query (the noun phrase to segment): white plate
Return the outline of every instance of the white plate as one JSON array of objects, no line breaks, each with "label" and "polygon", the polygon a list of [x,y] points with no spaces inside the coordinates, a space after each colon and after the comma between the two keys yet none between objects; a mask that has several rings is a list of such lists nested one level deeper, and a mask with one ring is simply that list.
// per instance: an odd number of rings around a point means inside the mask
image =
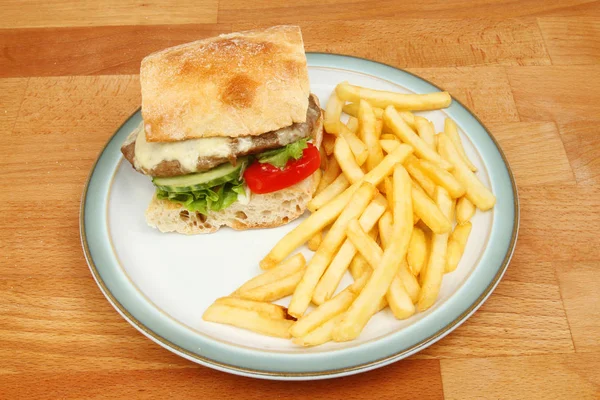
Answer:
[{"label": "white plate", "polygon": [[[402,321],[396,320],[389,311],[376,314],[356,341],[342,343],[330,343],[314,348],[302,348],[286,340],[263,336],[233,327],[202,321],[201,314],[215,299],[226,295],[260,272],[258,263],[280,238],[296,226],[299,221],[274,229],[237,232],[230,229],[222,229],[213,234],[192,236],[160,233],[146,225],[144,213],[154,189],[149,179],[138,173],[120,156],[119,148],[124,139],[141,118],[139,112],[130,118],[110,141],[92,172],[82,207],[82,237],[91,269],[100,286],[111,302],[134,326],[166,348],[194,361],[223,370],[246,375],[279,379],[305,379],[338,376],[378,367],[410,354],[432,343],[457,326],[490,294],[507,266],[516,238],[518,207],[512,176],[496,143],[478,121],[456,101],[448,110],[420,113],[432,121],[437,131],[443,131],[444,120],[449,114],[459,125],[466,152],[479,170],[478,176],[499,198],[494,210],[483,213],[478,211],[472,220],[473,228],[464,256],[457,270],[445,276],[438,301],[430,310]],[[408,73],[366,60],[323,54],[308,54],[311,89],[324,105],[337,83],[345,81],[367,87],[405,92],[429,92],[437,90],[428,83]],[[343,287],[352,281],[348,275],[339,287]],[[303,253],[309,258],[312,253],[304,248]],[[280,304],[287,305],[290,299],[283,299]]]}]

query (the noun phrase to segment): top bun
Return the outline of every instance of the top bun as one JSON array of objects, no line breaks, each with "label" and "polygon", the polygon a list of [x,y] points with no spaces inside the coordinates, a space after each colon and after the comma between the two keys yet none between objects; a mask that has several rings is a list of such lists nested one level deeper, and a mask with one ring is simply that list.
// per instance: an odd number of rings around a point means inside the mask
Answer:
[{"label": "top bun", "polygon": [[285,127],[297,122],[304,122],[308,106],[309,84],[305,52],[300,28],[296,26],[276,26],[271,28],[228,34],[177,46],[153,53],[142,60],[140,75],[142,98],[142,112],[145,128],[146,140],[150,142],[170,142],[203,137],[233,137],[258,135]]}]

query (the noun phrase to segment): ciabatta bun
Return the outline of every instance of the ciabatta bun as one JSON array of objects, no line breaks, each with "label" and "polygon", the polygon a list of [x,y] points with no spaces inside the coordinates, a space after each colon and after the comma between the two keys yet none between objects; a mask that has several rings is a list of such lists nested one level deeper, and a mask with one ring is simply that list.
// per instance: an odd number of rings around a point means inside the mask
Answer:
[{"label": "ciabatta bun", "polygon": [[142,96],[142,113],[147,142],[168,142],[215,136],[234,137],[258,135],[285,127],[297,122],[305,122],[308,104],[309,84],[306,60],[300,28],[296,26],[278,26],[270,28],[229,34],[177,46],[154,53],[144,58],[141,64],[140,77]]},{"label": "ciabatta bun", "polygon": [[[312,176],[284,190],[266,194],[252,194],[249,204],[243,204],[236,202],[227,208],[217,212],[211,212],[207,217],[199,213],[190,212],[179,204],[166,200],[159,200],[154,196],[146,212],[146,219],[149,225],[158,229],[162,232],[176,232],[184,234],[196,234],[216,232],[221,226],[228,226],[237,230],[243,230],[255,228],[271,228],[286,224],[300,217],[304,212],[316,189],[316,180]],[[322,115],[316,123],[312,134],[313,142],[318,148],[321,144],[323,132]]]}]

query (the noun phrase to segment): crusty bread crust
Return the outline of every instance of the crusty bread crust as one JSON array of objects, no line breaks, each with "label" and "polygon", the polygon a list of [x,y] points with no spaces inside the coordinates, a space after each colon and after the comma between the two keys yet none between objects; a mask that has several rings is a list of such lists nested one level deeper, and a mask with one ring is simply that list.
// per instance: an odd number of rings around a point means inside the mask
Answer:
[{"label": "crusty bread crust", "polygon": [[278,26],[270,28],[229,34],[177,46],[154,53],[144,58],[141,64],[140,77],[142,96],[142,113],[145,125],[146,140],[150,142],[166,142],[214,136],[232,137],[258,135],[285,127],[297,122],[305,122],[308,104],[309,84],[305,53],[300,28],[296,26]]},{"label": "crusty bread crust", "polygon": [[[236,202],[226,209],[216,212],[212,212],[207,216],[197,213],[190,212],[178,204],[167,200],[159,200],[154,196],[146,212],[146,219],[149,225],[158,229],[162,232],[176,232],[186,234],[213,233],[223,226],[228,226],[236,230],[243,230],[257,228],[272,228],[286,224],[300,217],[304,212],[316,189],[316,180],[314,175],[286,189],[266,194],[252,194],[250,202],[246,205]],[[312,135],[315,146],[320,147],[323,133],[322,116],[319,117]]]}]

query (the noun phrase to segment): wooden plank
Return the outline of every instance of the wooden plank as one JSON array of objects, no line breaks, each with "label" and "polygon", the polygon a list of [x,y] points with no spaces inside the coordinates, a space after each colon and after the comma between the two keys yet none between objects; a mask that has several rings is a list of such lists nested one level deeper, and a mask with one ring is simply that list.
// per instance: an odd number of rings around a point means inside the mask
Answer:
[{"label": "wooden plank", "polygon": [[135,1],[111,0],[104,0],[100,3],[96,1],[61,0],[44,2],[28,0],[5,0],[0,5],[0,28],[26,28],[39,27],[125,25],[147,25],[168,23],[175,24],[211,23],[217,22],[218,0],[181,0],[166,7],[163,2],[155,0],[148,0],[141,4]]},{"label": "wooden plank", "polygon": [[446,400],[457,399],[463,400],[488,398],[501,399],[597,399],[600,394],[600,375],[595,367],[600,363],[600,353],[588,354],[552,355],[525,357],[507,357],[479,359],[445,360],[441,362],[445,396]]},{"label": "wooden plank", "polygon": [[4,67],[0,68],[0,77],[117,74],[138,74],[141,59],[153,52],[164,48],[213,36],[230,31],[229,25],[219,25],[215,24],[197,25],[172,25],[88,27],[42,28],[0,30],[0,64]]},{"label": "wooden plank", "polygon": [[557,276],[560,286],[562,299],[571,330],[576,352],[600,352],[600,308],[600,269],[600,260],[574,263],[560,263],[556,265]]},{"label": "wooden plank", "polygon": [[445,338],[418,354],[417,357],[453,358],[510,356],[555,353],[569,353],[574,351],[568,324],[561,300],[558,283],[551,263],[547,262],[532,263],[520,255],[524,253],[518,249],[504,277],[494,292],[482,307],[462,325]]},{"label": "wooden plank", "polygon": [[546,44],[546,47],[554,65],[600,64],[600,18],[596,17],[564,17],[544,17],[537,19]]},{"label": "wooden plank", "polygon": [[485,123],[519,121],[519,118],[506,72],[503,67],[461,67],[457,68],[409,68],[408,70],[430,81],[443,89],[448,91],[472,111]]},{"label": "wooden plank", "polygon": [[373,19],[380,18],[392,19],[417,18],[429,19],[446,18],[506,18],[536,15],[587,15],[600,12],[600,6],[597,1],[583,0],[554,0],[550,1],[524,0],[516,2],[501,0],[477,0],[473,1],[455,0],[442,1],[436,0],[424,0],[417,2],[403,2],[400,7],[396,1],[383,1],[374,6],[370,0],[330,0],[326,2],[316,3],[309,0],[302,0],[291,2],[284,0],[272,0],[267,2],[255,3],[242,0],[222,1],[219,7],[218,22],[267,21],[273,23],[294,23],[298,20],[316,20],[320,21]]},{"label": "wooden plank", "polygon": [[[300,399],[333,398],[356,399],[363,398],[364,390],[369,387],[378,399],[444,399],[438,360],[405,360],[383,368],[357,375],[331,380],[312,381],[310,385],[303,385],[300,391],[296,385],[281,381],[267,381],[236,376],[194,365],[186,360],[187,368],[178,367],[150,368],[139,369],[129,368],[122,362],[111,366],[109,360],[105,360],[102,366],[112,368],[93,369],[91,364],[88,368],[91,372],[75,372],[58,368],[42,373],[21,373],[0,375],[0,389],[7,398],[39,398],[51,392],[53,398],[69,399],[90,398],[133,398],[138,399],[153,398],[191,398],[201,394],[203,398],[263,400],[266,392],[270,398],[281,399]],[[152,342],[150,345],[165,353],[169,353]],[[69,349],[69,344],[65,342],[64,347]]]},{"label": "wooden plank", "polygon": [[13,135],[15,139],[27,140],[36,136],[40,138],[49,135],[65,135],[71,140],[67,142],[78,141],[82,143],[91,139],[98,140],[107,140],[127,117],[139,108],[141,99],[138,75],[125,76],[102,76],[30,78]]},{"label": "wooden plank", "polygon": [[13,79],[0,79],[0,130],[5,134],[12,131],[24,97],[28,79],[26,78],[17,78]]},{"label": "wooden plank", "polygon": [[[302,27],[307,51],[320,51],[347,54],[368,58],[398,66],[427,67],[498,64],[507,65],[547,65],[550,61],[545,51],[541,35],[534,19],[502,21],[472,19],[466,20],[433,20],[410,19],[397,21],[381,20],[359,21],[340,21],[332,25],[325,25],[320,22],[296,22]],[[43,28],[7,30],[0,31],[0,61],[5,66],[0,73],[2,77],[106,74],[130,74],[139,72],[139,63],[144,56],[159,49],[232,31],[250,29],[271,24],[240,23],[234,24],[143,26]],[[424,24],[440,33],[434,37],[426,33]]]},{"label": "wooden plank", "polygon": [[557,184],[565,184],[574,183],[574,176],[556,125],[551,122],[519,122],[515,123],[493,123],[488,126],[491,132],[498,141],[507,157],[519,187],[526,185]]},{"label": "wooden plank", "polygon": [[600,101],[600,80],[591,78],[600,75],[600,65],[593,66],[507,67],[508,75],[519,115],[523,121],[553,120],[562,123],[594,119],[598,119],[598,105]]},{"label": "wooden plank", "polygon": [[[0,382],[3,374],[27,373],[30,377],[38,373],[90,371],[120,371],[142,369],[147,370],[189,367],[192,363],[169,352],[149,340],[127,323],[106,300],[91,277],[84,260],[69,263],[70,268],[86,271],[80,278],[53,276],[44,270],[52,270],[54,266],[52,262],[47,265],[27,265],[29,276],[9,278],[4,275],[0,282],[0,334],[2,344],[0,348],[0,358],[12,360],[0,366]],[[47,260],[56,260],[55,253],[42,253]],[[54,230],[59,231],[60,226],[55,226]]]},{"label": "wooden plank", "polygon": [[594,186],[557,185],[555,186],[528,186],[519,188],[519,195],[521,207],[521,216],[518,248],[525,253],[528,261],[573,261],[596,260],[600,259],[600,197],[600,187]]},{"label": "wooden plank", "polygon": [[[45,194],[46,200],[60,200],[51,194],[63,195],[61,184],[65,184],[77,191],[81,190],[81,179],[86,177],[93,162],[105,143],[122,123],[140,106],[140,88],[137,76],[31,78],[21,105],[19,119],[15,122],[13,131],[3,137],[3,146],[8,154],[0,160],[1,167],[6,177],[22,177],[20,188],[28,195],[34,187],[22,182],[29,179],[32,185],[40,183],[40,173],[55,190]],[[6,190],[11,180],[3,180],[0,184]],[[34,150],[44,148],[43,152]],[[27,165],[26,170],[21,167]]]},{"label": "wooden plank", "polygon": [[[4,194],[0,196],[3,202],[0,241],[0,250],[3,259],[0,265],[0,280],[19,275],[24,279],[33,275],[45,277],[58,276],[90,277],[90,273],[83,255],[79,234],[79,212],[81,193],[87,175],[92,164],[86,167],[79,167],[81,173],[77,180],[72,180],[73,173],[67,172],[67,177],[59,180],[55,177],[48,182],[38,177],[38,199],[24,196],[34,196],[22,194],[17,197],[4,189],[8,182],[14,182],[15,174],[10,178],[2,179]],[[32,194],[32,183],[26,191]],[[60,186],[63,188],[49,189],[54,186]],[[47,197],[52,200],[42,200]],[[33,176],[34,172],[27,175]]]},{"label": "wooden plank", "polygon": [[[14,130],[6,132],[3,136],[0,163],[3,178],[0,182],[0,200],[3,216],[0,240],[4,262],[0,263],[0,276],[7,274],[31,275],[33,267],[41,275],[89,276],[79,241],[78,215],[82,190],[93,163],[106,142],[129,115],[139,107],[140,96],[137,76],[31,78],[21,106],[19,118],[14,124]],[[15,198],[15,184],[19,187],[18,194]],[[19,268],[25,262],[28,268]]]},{"label": "wooden plank", "polygon": [[[403,19],[396,20],[377,20],[337,21],[325,24],[319,21],[295,21],[302,29],[306,50],[346,54],[371,59],[400,67],[416,67],[467,66],[497,64],[506,65],[546,65],[550,63],[537,23],[531,18],[499,21],[486,19]],[[242,22],[232,24],[232,31],[249,29],[269,25],[269,22]],[[437,35],[430,35],[431,30]]]},{"label": "wooden plank", "polygon": [[593,121],[578,121],[560,125],[559,129],[564,146],[571,165],[574,171],[577,183],[582,184],[592,184],[596,185],[600,184],[600,136],[597,132],[600,125],[600,119]]}]

